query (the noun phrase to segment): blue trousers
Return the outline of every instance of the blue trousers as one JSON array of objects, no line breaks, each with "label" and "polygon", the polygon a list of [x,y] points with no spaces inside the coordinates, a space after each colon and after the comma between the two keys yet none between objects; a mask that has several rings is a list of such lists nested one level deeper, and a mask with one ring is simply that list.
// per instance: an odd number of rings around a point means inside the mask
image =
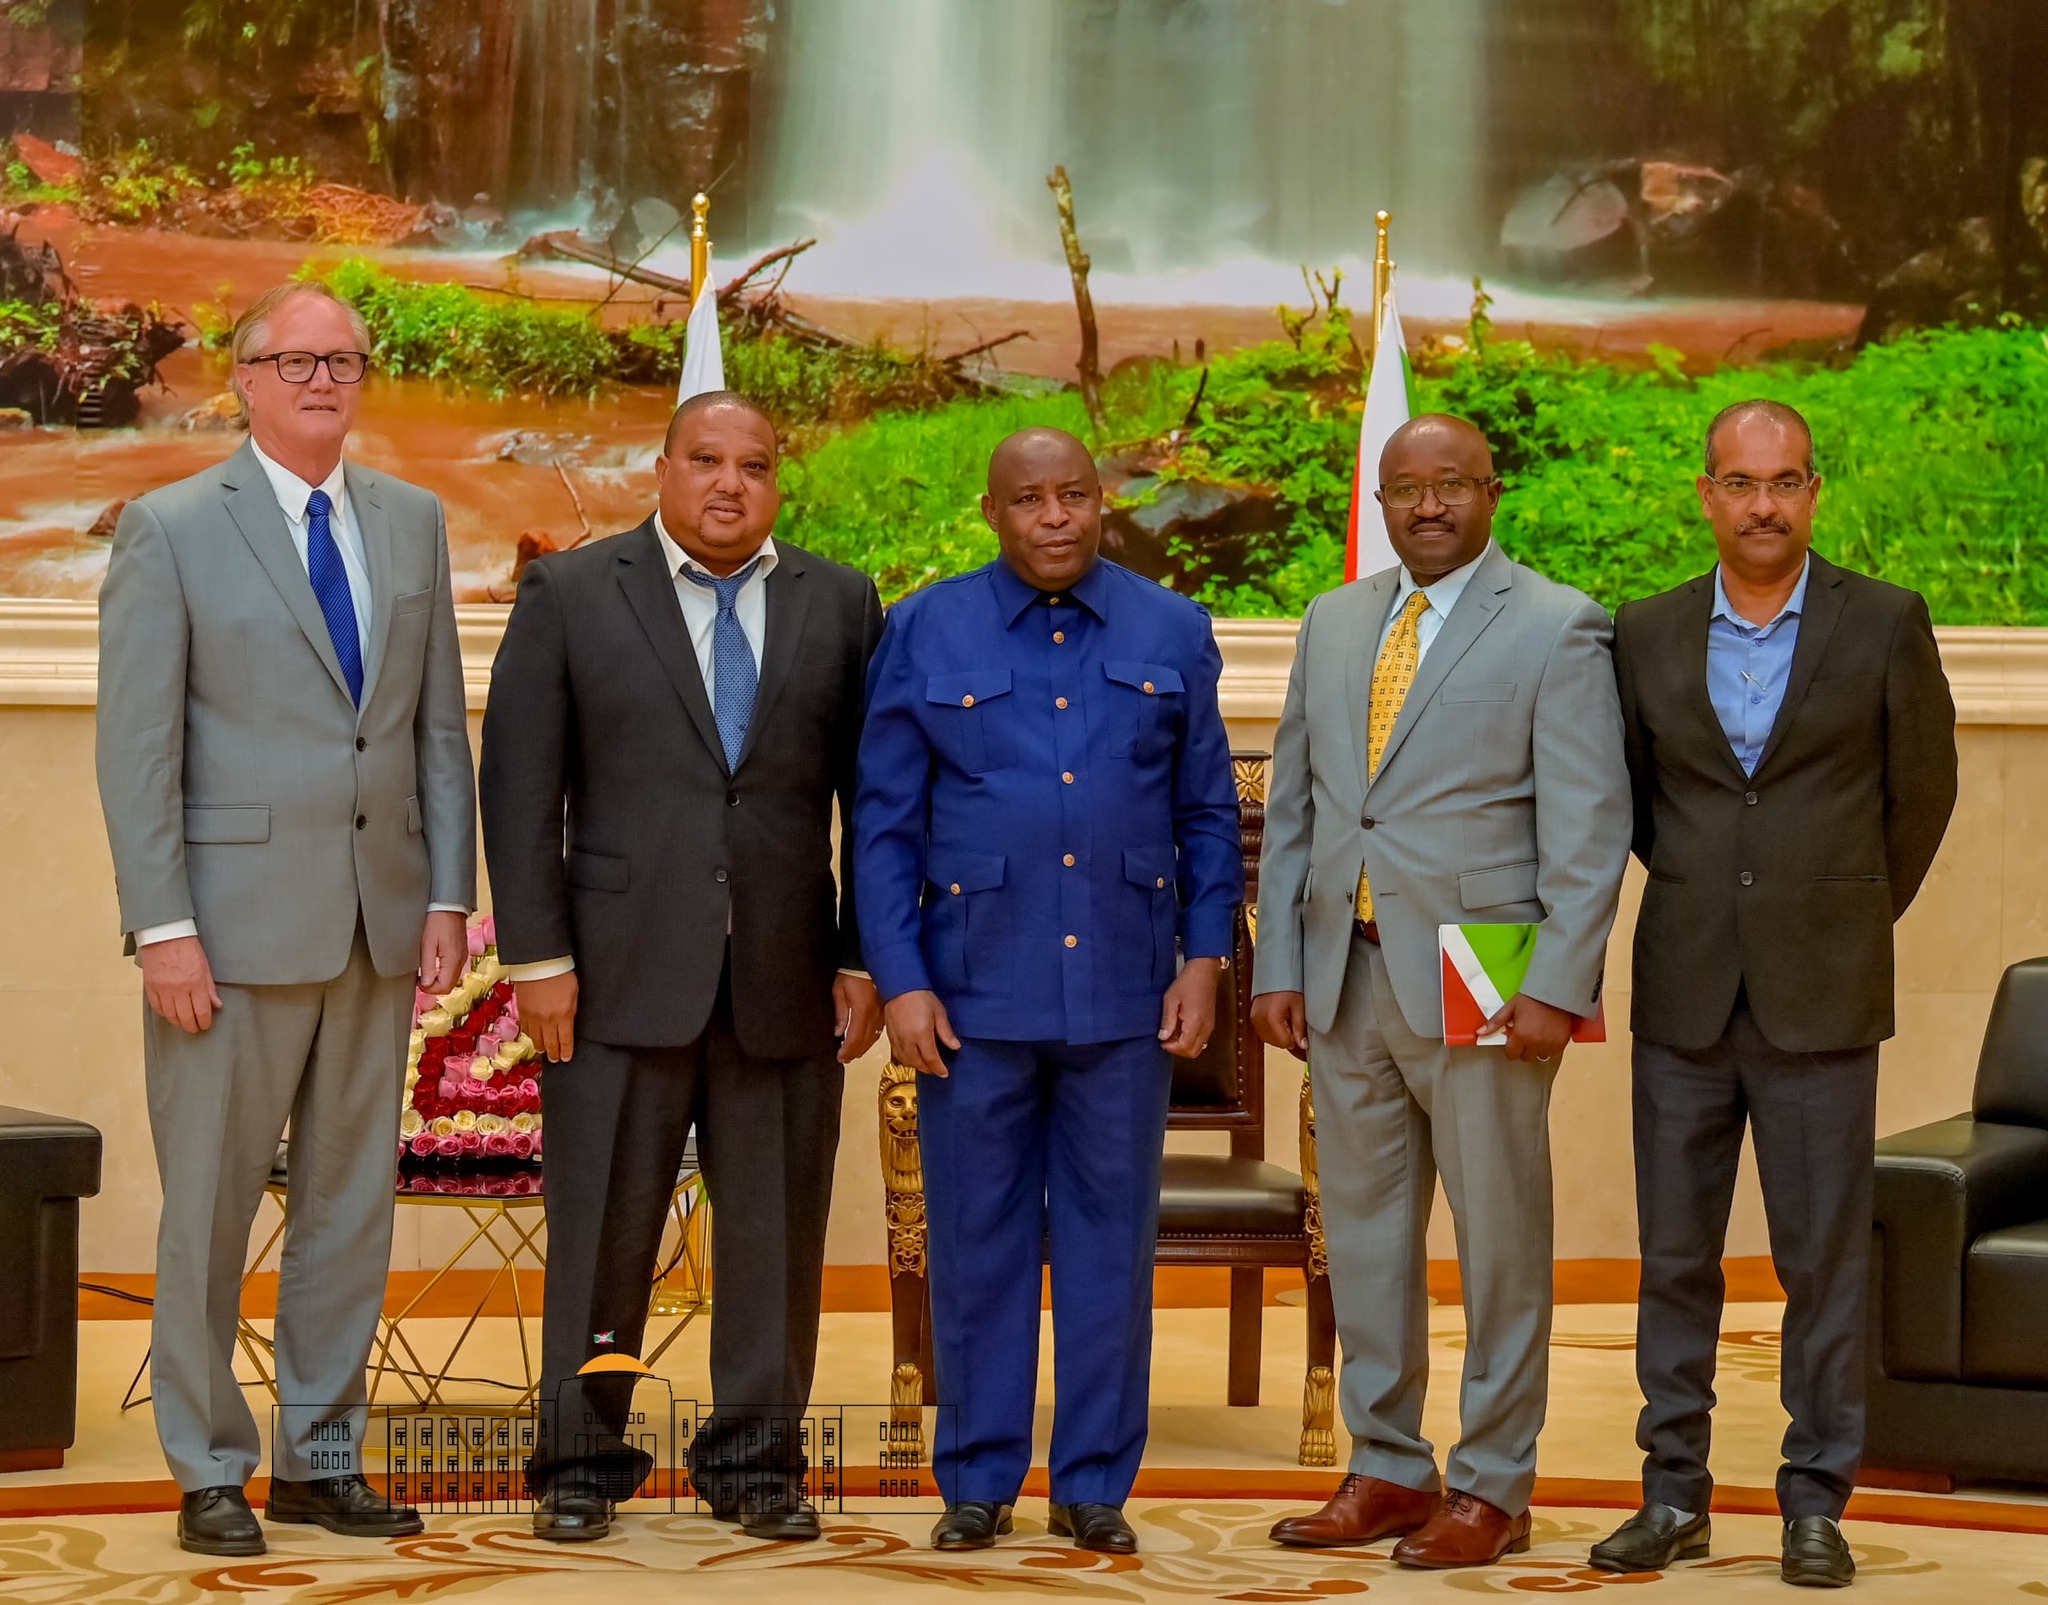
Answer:
[{"label": "blue trousers", "polygon": [[1154,1038],[1144,1037],[1092,1045],[964,1039],[947,1078],[920,1078],[920,1141],[926,1195],[935,1364],[940,1398],[934,1453],[935,1478],[946,1501],[1014,1502],[1030,1464],[1040,1328],[1041,1246],[1049,1234],[1055,1342],[1055,1414],[1049,1469],[1053,1502],[1122,1504],[1131,1490],[1147,1436],[1153,1281],[1162,1154],[1171,1079],[1169,1059]]}]

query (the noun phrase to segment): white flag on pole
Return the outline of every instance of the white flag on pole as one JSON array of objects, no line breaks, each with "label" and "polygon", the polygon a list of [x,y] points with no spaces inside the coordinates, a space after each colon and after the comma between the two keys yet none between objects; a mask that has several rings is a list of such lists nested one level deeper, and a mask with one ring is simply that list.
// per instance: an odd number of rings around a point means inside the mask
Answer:
[{"label": "white flag on pole", "polygon": [[1390,283],[1383,305],[1363,413],[1359,451],[1355,473],[1345,579],[1349,581],[1394,566],[1398,560],[1386,535],[1383,516],[1372,497],[1379,484],[1379,458],[1389,438],[1410,418],[1408,359],[1394,289]]},{"label": "white flag on pole", "polygon": [[708,259],[703,285],[693,286],[693,304],[686,328],[686,345],[678,396],[678,406],[697,395],[725,389],[721,339],[717,318],[716,279]]}]

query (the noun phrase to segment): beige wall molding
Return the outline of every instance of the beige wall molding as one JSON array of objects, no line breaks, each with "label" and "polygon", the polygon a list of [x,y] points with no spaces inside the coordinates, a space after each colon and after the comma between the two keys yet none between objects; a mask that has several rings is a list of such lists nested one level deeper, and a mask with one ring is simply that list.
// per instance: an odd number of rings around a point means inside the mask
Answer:
[{"label": "beige wall molding", "polygon": [[[97,609],[90,601],[0,600],[0,706],[92,706],[97,694]],[[2048,726],[2048,629],[1953,627],[1937,630],[1942,656],[1957,700],[1960,724],[1995,726]],[[1220,692],[1226,719],[1254,723],[1278,720],[1293,658],[1296,620],[1218,620],[1215,629],[1226,664]],[[490,668],[509,609],[492,604],[457,608],[470,708],[480,711],[488,688]]]}]

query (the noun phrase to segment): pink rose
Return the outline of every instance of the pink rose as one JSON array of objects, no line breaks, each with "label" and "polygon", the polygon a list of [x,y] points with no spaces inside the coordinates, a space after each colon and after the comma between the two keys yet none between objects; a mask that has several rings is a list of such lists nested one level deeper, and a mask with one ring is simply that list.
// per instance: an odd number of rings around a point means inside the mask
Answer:
[{"label": "pink rose", "polygon": [[538,1099],[540,1092],[539,1081],[530,1075],[520,1083],[520,1089],[527,1096]]},{"label": "pink rose", "polygon": [[471,928],[473,935],[480,938],[486,948],[496,946],[495,921],[494,915],[487,914],[479,917]]},{"label": "pink rose", "polygon": [[463,1157],[473,1157],[483,1152],[484,1136],[472,1129],[458,1133],[459,1151]]},{"label": "pink rose", "polygon": [[430,1009],[439,1006],[438,995],[416,988],[415,1010],[413,1018],[416,1025],[421,1016]]},{"label": "pink rose", "polygon": [[466,933],[467,939],[467,951],[471,957],[481,957],[491,943],[483,927],[483,921],[469,926]]},{"label": "pink rose", "polygon": [[506,1157],[512,1153],[512,1146],[509,1134],[494,1132],[484,1137],[483,1151],[489,1157]]},{"label": "pink rose", "polygon": [[525,1132],[513,1132],[507,1136],[507,1150],[513,1157],[523,1160],[531,1158],[535,1148],[535,1140],[533,1134]]},{"label": "pink rose", "polygon": [[423,1158],[436,1153],[440,1139],[425,1130],[412,1138],[408,1146],[409,1152],[414,1156]]},{"label": "pink rose", "polygon": [[463,1151],[463,1136],[459,1133],[451,1132],[435,1139],[435,1154],[439,1157],[451,1159],[458,1157]]}]

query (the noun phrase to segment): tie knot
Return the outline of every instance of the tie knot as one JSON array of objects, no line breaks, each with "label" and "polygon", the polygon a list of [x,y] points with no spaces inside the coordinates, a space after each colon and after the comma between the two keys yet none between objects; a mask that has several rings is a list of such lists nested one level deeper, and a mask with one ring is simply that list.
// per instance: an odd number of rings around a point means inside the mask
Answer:
[{"label": "tie knot", "polygon": [[1408,620],[1415,620],[1430,606],[1430,599],[1424,592],[1418,589],[1410,594],[1403,608],[1403,617]]},{"label": "tie knot", "polygon": [[720,612],[733,610],[739,592],[753,575],[761,561],[757,557],[733,574],[725,577],[714,576],[686,564],[681,570],[684,577],[693,583],[714,591]]},{"label": "tie knot", "polygon": [[324,490],[314,489],[307,502],[307,511],[309,519],[323,519],[328,517],[332,510],[332,501]]}]

